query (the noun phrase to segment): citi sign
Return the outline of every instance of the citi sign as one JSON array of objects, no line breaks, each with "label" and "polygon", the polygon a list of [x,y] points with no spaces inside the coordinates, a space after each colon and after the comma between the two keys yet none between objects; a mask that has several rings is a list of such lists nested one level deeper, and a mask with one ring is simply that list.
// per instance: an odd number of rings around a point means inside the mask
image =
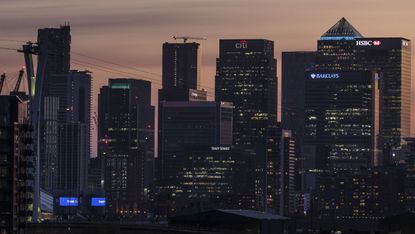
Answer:
[{"label": "citi sign", "polygon": [[359,40],[361,41],[356,41],[356,46],[379,46],[381,45],[381,41],[377,40]]},{"label": "citi sign", "polygon": [[239,41],[239,42],[235,44],[235,48],[240,49],[246,49],[248,46],[248,42],[246,40],[243,40]]},{"label": "citi sign", "polygon": [[331,73],[324,74],[320,74],[312,73],[314,74],[310,74],[310,78],[313,79],[336,79],[340,78],[340,74],[336,73],[330,74]]}]

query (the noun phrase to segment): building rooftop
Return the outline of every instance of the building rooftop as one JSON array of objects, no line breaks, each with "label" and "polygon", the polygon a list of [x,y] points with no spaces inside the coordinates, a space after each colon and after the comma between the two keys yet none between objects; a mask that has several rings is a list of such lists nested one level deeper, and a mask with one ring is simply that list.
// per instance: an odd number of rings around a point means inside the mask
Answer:
[{"label": "building rooftop", "polygon": [[343,40],[341,39],[348,40],[352,40],[358,38],[362,38],[363,36],[354,27],[351,23],[347,21],[347,19],[343,17],[333,26],[325,33],[321,36],[320,40]]},{"label": "building rooftop", "polygon": [[252,210],[246,210],[228,209],[218,209],[219,212],[227,213],[229,214],[246,217],[259,220],[289,220],[289,218],[282,216],[269,213]]}]

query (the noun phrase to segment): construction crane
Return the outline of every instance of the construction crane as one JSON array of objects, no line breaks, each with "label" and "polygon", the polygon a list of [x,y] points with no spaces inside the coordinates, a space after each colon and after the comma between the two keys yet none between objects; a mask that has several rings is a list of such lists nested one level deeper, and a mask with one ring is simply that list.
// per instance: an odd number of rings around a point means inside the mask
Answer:
[{"label": "construction crane", "polygon": [[24,72],[24,68],[23,68],[19,71],[19,75],[15,86],[13,90],[13,92],[18,92],[20,87],[21,82],[23,77]]},{"label": "construction crane", "polygon": [[4,84],[4,83],[6,76],[6,75],[7,74],[3,73],[0,78],[0,95]]},{"label": "construction crane", "polygon": [[185,43],[189,40],[207,40],[207,38],[205,37],[200,37],[184,36],[172,36],[173,39],[176,40],[182,39],[183,41],[183,43]]}]

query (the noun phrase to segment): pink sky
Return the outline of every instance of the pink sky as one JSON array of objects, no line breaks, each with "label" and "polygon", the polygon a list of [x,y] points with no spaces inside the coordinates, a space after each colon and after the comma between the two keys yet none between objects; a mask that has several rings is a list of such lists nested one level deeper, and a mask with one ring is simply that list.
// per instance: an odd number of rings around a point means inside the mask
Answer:
[{"label": "pink sky", "polygon": [[[415,40],[415,1],[411,0],[392,1],[388,0],[345,0],[341,1],[325,0],[164,0],[75,0],[66,1],[46,0],[1,0],[0,9],[0,47],[16,48],[20,43],[7,41],[3,39],[31,40],[35,41],[38,27],[56,27],[66,22],[70,22],[72,33],[72,51],[111,61],[115,63],[123,64],[131,69],[109,65],[72,54],[73,59],[99,64],[108,68],[120,70],[137,74],[129,77],[149,79],[153,80],[153,94],[158,89],[162,78],[132,69],[140,69],[161,75],[161,49],[163,41],[171,41],[171,35],[187,35],[208,37],[207,41],[202,41],[203,57],[203,65],[201,85],[209,91],[211,96],[214,85],[215,59],[218,55],[218,40],[222,38],[261,38],[274,40],[276,47],[275,54],[280,68],[281,51],[315,50],[317,38],[344,16],[365,36],[400,36]],[[0,50],[0,72],[6,72],[12,77],[17,76],[18,70],[23,63],[23,56],[14,51]],[[122,76],[96,70],[87,65],[72,65],[73,69],[87,69],[93,71],[94,85],[94,106],[99,88],[107,83],[107,78]],[[155,94],[153,96],[153,104],[157,102]],[[10,82],[5,87],[13,87]]]}]

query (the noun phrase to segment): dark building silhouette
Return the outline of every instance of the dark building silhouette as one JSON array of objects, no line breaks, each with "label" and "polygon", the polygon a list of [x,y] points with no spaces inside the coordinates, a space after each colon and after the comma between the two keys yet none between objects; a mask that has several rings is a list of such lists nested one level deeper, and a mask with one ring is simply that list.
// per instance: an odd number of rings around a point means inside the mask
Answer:
[{"label": "dark building silhouette", "polygon": [[98,101],[99,112],[98,117],[98,155],[104,159],[104,185],[107,201],[107,207],[108,217],[113,218],[129,217],[131,218],[144,216],[144,189],[152,183],[153,175],[149,178],[149,169],[151,175],[153,170],[154,150],[154,108],[151,104],[151,83],[143,80],[121,78],[119,79],[109,79],[109,86],[103,86],[100,90]]},{"label": "dark building silhouette", "polygon": [[217,58],[216,72],[215,97],[217,102],[223,101],[230,102],[235,106],[233,118],[233,142],[235,146],[243,146],[249,149],[254,149],[257,154],[256,163],[256,190],[258,208],[264,209],[266,201],[266,171],[268,131],[270,127],[276,125],[277,107],[277,90],[276,61],[274,57],[274,42],[267,40],[220,40],[220,45],[219,58]]},{"label": "dark building silhouette", "polygon": [[391,167],[389,168],[377,168],[363,169],[359,171],[347,171],[331,172],[318,177],[318,187],[312,195],[310,208],[313,209],[308,211],[312,218],[312,224],[316,230],[332,230],[334,226],[338,230],[345,230],[366,231],[376,230],[377,221],[395,215],[405,212],[404,204],[404,169]]},{"label": "dark building silhouette", "polygon": [[159,146],[158,163],[159,169],[158,176],[162,187],[168,187],[170,191],[180,190],[179,172],[182,168],[183,160],[187,160],[184,154],[186,147],[193,146],[202,146],[231,145],[232,141],[232,105],[228,103],[206,102],[178,102],[166,101],[159,104]]},{"label": "dark building silhouette", "polygon": [[409,40],[404,38],[371,38],[363,37],[344,17],[319,38],[318,45],[316,69],[320,71],[369,71],[376,70],[382,74],[382,88],[380,120],[381,140],[383,155],[375,165],[391,164],[391,152],[403,142],[403,138],[410,136],[410,99],[411,63],[411,44]]},{"label": "dark building silhouette", "polygon": [[201,57],[199,51],[199,43],[167,43],[167,42],[163,44],[163,75],[162,81],[163,89],[175,88],[194,89],[199,89],[200,76],[201,62]]},{"label": "dark building silhouette", "polygon": [[291,133],[291,130],[283,130],[280,123],[277,125],[269,129],[269,133],[267,145],[267,150],[268,154],[267,159],[267,170],[266,179],[267,183],[266,192],[266,211],[271,213],[289,216],[293,214],[295,210],[295,180],[296,164],[295,141]]},{"label": "dark building silhouette", "polygon": [[63,97],[67,95],[66,90],[66,79],[60,80],[56,80],[65,77],[70,70],[70,52],[71,38],[69,25],[63,25],[58,28],[44,28],[38,30],[38,41],[40,50],[38,57],[38,61],[46,61],[46,65],[44,69],[42,89],[41,124],[39,127],[41,133],[40,156],[40,187],[49,193],[53,193],[56,187],[58,164],[58,126],[66,112],[61,110],[63,107]]},{"label": "dark building silhouette", "polygon": [[291,130],[293,138],[295,142],[295,153],[296,157],[295,166],[296,170],[295,185],[295,191],[301,191],[301,175],[303,174],[302,165],[304,157],[302,150],[305,126],[304,125],[304,104],[306,73],[308,71],[313,70],[316,62],[316,52],[310,51],[296,51],[294,52],[282,52],[282,66],[281,109],[281,121],[283,129]]},{"label": "dark building silhouette", "polygon": [[0,233],[20,233],[21,229],[24,225],[32,220],[32,214],[34,183],[34,154],[31,148],[33,142],[28,117],[28,102],[22,100],[16,96],[0,96],[0,188]]},{"label": "dark building silhouette", "polygon": [[44,75],[43,91],[43,95],[48,96],[48,91],[50,91],[49,85],[53,83],[53,80],[51,80],[51,76],[55,74],[65,74],[69,72],[70,68],[70,46],[71,42],[70,27],[69,25],[63,25],[58,28],[44,28],[38,30],[38,42],[40,46],[38,61],[41,61],[46,55],[47,59]]},{"label": "dark building silhouette", "polygon": [[201,54],[198,43],[166,43],[163,44],[163,60],[162,89],[159,90],[159,102],[164,101],[202,101],[206,100],[207,92],[203,90],[199,90],[200,86]]},{"label": "dark building silhouette", "polygon": [[[47,153],[40,158],[46,160],[42,162],[41,179],[45,185],[52,189],[56,205],[55,214],[61,214],[66,213],[67,209],[61,209],[59,202],[59,197],[76,197],[85,196],[88,188],[88,166],[91,149],[91,123],[90,119],[91,113],[91,102],[92,94],[91,90],[92,82],[92,78],[89,72],[83,71],[72,70],[65,74],[54,74],[49,78],[53,81],[48,87],[48,92],[49,96],[44,97],[45,102],[43,108],[44,109],[43,116],[46,121],[44,125],[43,140],[49,143],[54,143],[55,139],[49,139],[56,136],[56,145],[48,145],[45,151]],[[71,209],[72,212],[76,212],[76,209]],[[56,154],[51,153],[56,150]]]},{"label": "dark building silhouette", "polygon": [[188,145],[176,160],[178,162],[175,173],[175,180],[171,185],[177,187],[170,193],[161,193],[157,203],[157,207],[158,213],[170,215],[173,214],[212,209],[255,209],[254,194],[254,180],[253,176],[254,172],[251,167],[255,155],[247,153],[243,150],[239,150],[228,145],[222,146]]}]

